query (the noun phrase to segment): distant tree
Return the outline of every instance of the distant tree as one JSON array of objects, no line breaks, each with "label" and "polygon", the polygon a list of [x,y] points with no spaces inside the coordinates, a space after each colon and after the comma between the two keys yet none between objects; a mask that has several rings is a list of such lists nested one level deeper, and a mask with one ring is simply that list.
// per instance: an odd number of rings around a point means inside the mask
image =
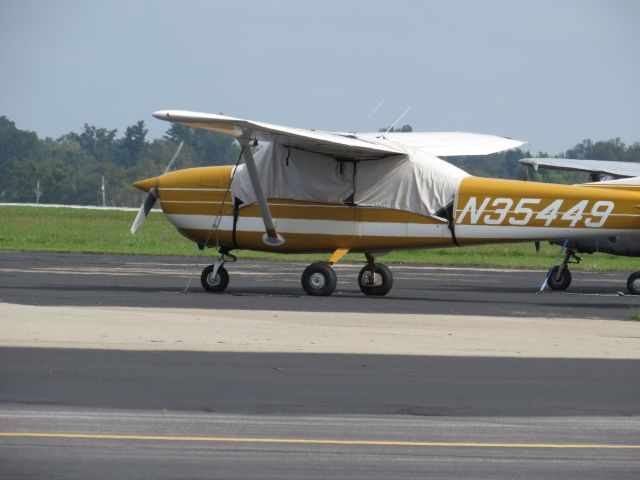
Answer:
[{"label": "distant tree", "polygon": [[[49,138],[41,139],[33,132],[19,129],[6,117],[0,115],[0,199],[4,201],[35,202],[34,190],[38,180],[44,194],[40,201],[44,203],[55,203],[96,205],[101,204],[101,176],[107,180],[107,204],[115,206],[139,206],[143,194],[132,186],[133,181],[160,174],[176,149],[177,143],[184,140],[185,145],[176,164],[177,168],[206,165],[233,164],[238,160],[239,147],[233,138],[218,133],[172,124],[163,138],[147,141],[147,129],[142,121],[127,127],[123,136],[117,139],[117,131],[85,124],[80,133],[70,132],[55,140]],[[502,178],[514,178],[563,183],[579,183],[588,181],[587,176],[579,173],[539,169],[536,173],[532,168],[527,172],[517,161],[524,156],[531,156],[529,152],[518,149],[485,156],[463,157],[445,157],[446,160],[475,175]],[[566,157],[629,161],[640,161],[640,142],[627,146],[618,138],[602,141],[584,140],[562,154]],[[411,132],[411,125],[405,125],[393,132]],[[542,153],[537,156],[559,156]]]},{"label": "distant tree", "polygon": [[584,140],[565,152],[565,158],[603,160],[624,161],[626,157],[626,147],[619,137],[605,141],[599,141],[594,143],[588,139]]},{"label": "distant tree", "polygon": [[445,160],[474,175],[497,178],[519,178],[520,166],[518,160],[530,155],[528,153],[518,148],[513,150],[480,156],[462,156],[446,157]]},{"label": "distant tree", "polygon": [[128,156],[128,160],[127,164],[131,165],[134,164],[137,158],[147,145],[146,138],[148,131],[145,127],[144,121],[142,120],[131,126],[127,127],[123,141],[124,146]]},{"label": "distant tree", "polygon": [[90,155],[97,161],[101,163],[105,163],[112,162],[117,163],[122,162],[123,152],[116,139],[117,129],[108,130],[104,128],[99,128],[85,124],[82,133],[78,134],[71,132],[57,139],[59,143],[71,144],[76,143],[81,147],[83,151]]},{"label": "distant tree", "polygon": [[165,131],[164,138],[168,139],[177,143],[184,141],[187,143],[194,141],[195,129],[176,123],[172,123],[170,127]]},{"label": "distant tree", "polygon": [[10,121],[6,116],[0,116],[0,173],[4,168],[9,160],[36,156],[40,147],[40,142],[35,132],[21,130],[16,127],[14,122]]},{"label": "distant tree", "polygon": [[628,162],[640,162],[640,142],[634,142],[632,145],[628,146],[625,155],[624,160]]},{"label": "distant tree", "polygon": [[[409,124],[405,124],[407,125],[404,125],[400,128],[392,128],[388,131],[390,132],[412,132],[413,128]],[[388,127],[383,127],[378,129],[379,132],[385,132],[390,128]]]},{"label": "distant tree", "polygon": [[165,134],[165,138],[177,143],[184,141],[186,147],[192,151],[193,166],[217,165],[232,164],[236,162],[239,154],[239,149],[238,145],[232,137],[215,132],[193,128],[178,124],[172,124]]}]

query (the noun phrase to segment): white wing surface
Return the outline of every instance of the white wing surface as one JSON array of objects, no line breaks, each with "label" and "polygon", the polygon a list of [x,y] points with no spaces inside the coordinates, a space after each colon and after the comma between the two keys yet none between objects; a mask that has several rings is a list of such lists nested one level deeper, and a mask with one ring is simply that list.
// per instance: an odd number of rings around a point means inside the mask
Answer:
[{"label": "white wing surface", "polygon": [[564,158],[524,158],[519,160],[521,164],[532,166],[536,169],[540,167],[559,170],[574,171],[605,175],[609,175],[620,178],[635,177],[640,176],[640,163],[596,160],[566,159]]},{"label": "white wing surface", "polygon": [[439,156],[485,155],[518,147],[525,143],[518,140],[490,135],[459,132],[420,132],[366,133],[352,134],[293,128],[220,115],[194,112],[165,110],[156,112],[152,116],[162,120],[208,130],[232,136],[240,140],[259,140],[275,143],[309,152],[332,157],[363,160],[384,158],[389,156],[407,154],[412,149]]},{"label": "white wing surface", "polygon": [[[383,137],[393,142],[409,148],[422,151],[438,157],[486,155],[518,147],[526,143],[515,139],[484,134],[460,132],[395,132],[384,134]],[[358,134],[358,137],[370,139],[383,135],[380,133]]]},{"label": "white wing surface", "polygon": [[305,129],[300,129],[212,114],[183,111],[158,111],[152,115],[159,119],[229,135],[241,140],[246,140],[250,141],[255,139],[291,147],[310,152],[333,157],[343,157],[355,159],[373,159],[382,158],[392,155],[407,154],[405,150],[396,145],[382,143],[378,141],[358,138],[350,134],[341,134]]}]

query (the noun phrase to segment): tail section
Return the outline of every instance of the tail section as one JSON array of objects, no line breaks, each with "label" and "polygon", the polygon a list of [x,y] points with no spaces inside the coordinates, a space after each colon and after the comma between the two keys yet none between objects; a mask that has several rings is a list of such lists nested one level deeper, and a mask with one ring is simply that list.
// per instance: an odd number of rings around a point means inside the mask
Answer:
[{"label": "tail section", "polygon": [[470,177],[462,180],[457,197],[455,220],[457,236],[463,242],[497,239],[511,240],[522,239],[535,240],[618,235],[636,233],[640,228],[640,177],[577,185],[563,185]]}]

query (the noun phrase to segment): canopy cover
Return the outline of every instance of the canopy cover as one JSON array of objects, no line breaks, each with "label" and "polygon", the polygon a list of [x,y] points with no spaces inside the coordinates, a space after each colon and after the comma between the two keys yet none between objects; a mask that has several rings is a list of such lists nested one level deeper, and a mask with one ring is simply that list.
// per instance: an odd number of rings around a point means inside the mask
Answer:
[{"label": "canopy cover", "polygon": [[[254,155],[259,176],[267,198],[277,198],[339,204],[353,204],[361,206],[381,207],[408,211],[427,216],[434,216],[453,201],[460,181],[469,175],[462,170],[428,153],[414,150],[402,154],[369,161],[340,160],[333,157],[312,153],[271,142]],[[257,199],[245,165],[240,165],[234,175],[232,185],[233,195],[246,203],[256,203]]]}]

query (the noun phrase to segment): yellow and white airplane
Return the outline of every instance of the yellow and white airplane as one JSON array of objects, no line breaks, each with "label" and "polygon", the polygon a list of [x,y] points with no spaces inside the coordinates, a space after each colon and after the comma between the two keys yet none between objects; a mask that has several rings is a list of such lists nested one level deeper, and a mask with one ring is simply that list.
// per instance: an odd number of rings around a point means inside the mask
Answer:
[{"label": "yellow and white airplane", "polygon": [[457,132],[345,133],[298,129],[218,115],[183,111],[160,111],[153,114],[158,119],[230,135],[240,143],[241,151],[237,166],[213,166],[172,171],[134,184],[148,194],[130,230],[135,233],[157,199],[170,222],[185,236],[203,248],[214,247],[219,251],[215,262],[203,270],[201,280],[204,289],[217,292],[226,289],[230,278],[223,264],[236,258],[229,253],[236,248],[277,252],[327,252],[327,261],[310,264],[302,273],[302,286],[309,295],[326,296],[333,292],[338,281],[332,266],[348,252],[362,252],[367,260],[357,279],[361,290],[368,295],[386,295],[393,285],[391,270],[375,258],[391,250],[473,245],[489,243],[619,235],[636,232],[640,227],[640,177],[571,186],[474,177],[438,157],[468,155],[484,155],[518,147],[524,142],[490,135]]}]

